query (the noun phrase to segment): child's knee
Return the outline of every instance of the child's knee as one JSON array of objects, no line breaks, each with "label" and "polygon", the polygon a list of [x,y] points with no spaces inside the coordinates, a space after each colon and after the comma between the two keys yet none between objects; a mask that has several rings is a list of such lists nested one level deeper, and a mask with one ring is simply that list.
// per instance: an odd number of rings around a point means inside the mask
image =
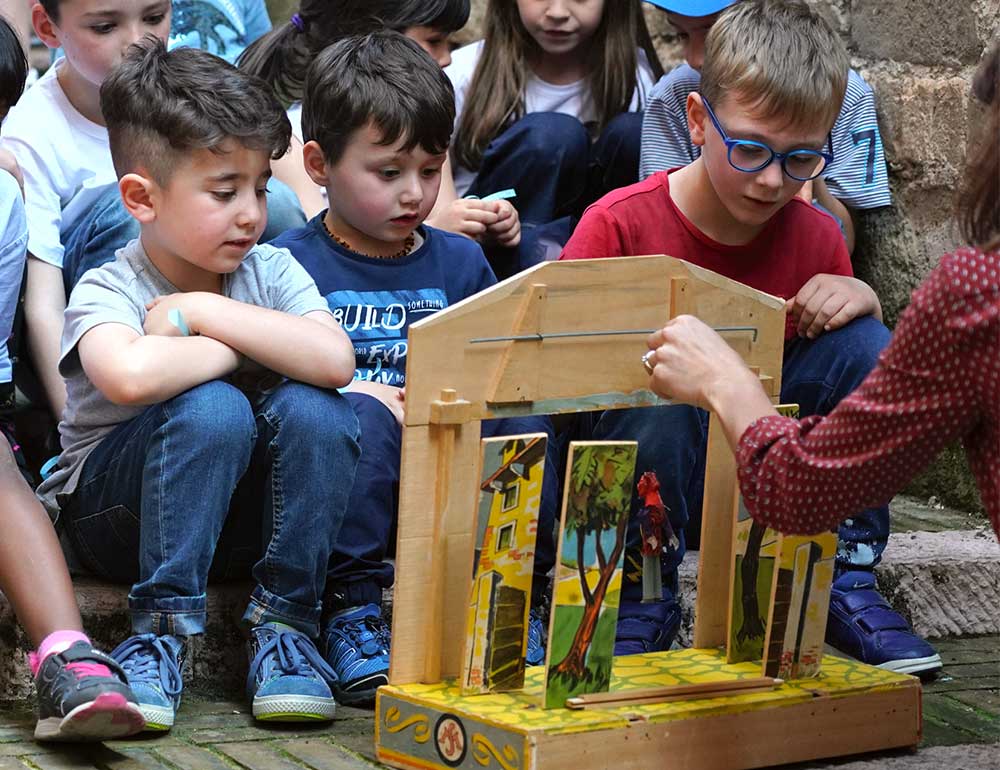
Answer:
[{"label": "child's knee", "polygon": [[359,432],[357,418],[350,404],[340,393],[299,382],[290,381],[283,384],[273,395],[265,412],[275,414],[283,431],[299,432],[313,440],[316,435],[323,435],[330,441],[341,437],[356,440]]},{"label": "child's knee", "polygon": [[197,436],[200,442],[213,442],[221,446],[247,446],[252,442],[255,430],[255,423],[252,408],[246,396],[237,388],[218,379],[199,385],[163,403],[168,420],[175,429],[187,430]]},{"label": "child's knee", "polygon": [[525,115],[512,128],[518,132],[518,145],[520,150],[529,154],[540,163],[547,165],[556,160],[566,163],[586,163],[590,152],[590,138],[584,125],[573,116],[551,112],[539,112]]},{"label": "child's knee", "polygon": [[862,379],[875,368],[880,354],[890,341],[891,333],[883,323],[872,316],[865,316],[855,319],[840,329],[827,334],[834,335],[831,339],[836,341],[848,371],[856,377]]}]

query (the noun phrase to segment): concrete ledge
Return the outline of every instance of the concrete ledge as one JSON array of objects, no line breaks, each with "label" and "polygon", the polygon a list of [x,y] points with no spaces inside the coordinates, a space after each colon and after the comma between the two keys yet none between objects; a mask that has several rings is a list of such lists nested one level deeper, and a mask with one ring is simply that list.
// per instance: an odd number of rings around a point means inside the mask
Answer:
[{"label": "concrete ledge", "polygon": [[[989,528],[969,531],[900,533],[891,535],[886,558],[877,571],[880,588],[892,605],[912,622],[917,632],[927,637],[1000,634],[1000,549]],[[243,634],[239,624],[251,587],[249,583],[238,582],[212,585],[208,594],[209,627],[205,636],[192,642],[184,675],[190,691],[215,697],[241,694],[247,665]],[[76,591],[85,627],[97,644],[107,651],[128,636],[130,627],[126,600],[127,588],[89,579],[76,579]],[[31,696],[33,688],[24,657],[30,646],[6,602],[0,596],[0,700],[20,700]],[[690,646],[696,590],[697,552],[690,552],[680,570],[681,597],[686,615],[678,643]],[[385,593],[386,616],[391,616],[391,590]]]}]

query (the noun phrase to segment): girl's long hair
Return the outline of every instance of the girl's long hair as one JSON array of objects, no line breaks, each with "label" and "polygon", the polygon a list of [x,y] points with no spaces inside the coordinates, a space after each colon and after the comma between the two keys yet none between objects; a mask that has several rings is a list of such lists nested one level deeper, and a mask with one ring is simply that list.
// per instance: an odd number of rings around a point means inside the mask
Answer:
[{"label": "girl's long hair", "polygon": [[[489,0],[486,18],[483,50],[467,90],[454,148],[455,156],[459,164],[471,169],[479,168],[486,145],[508,124],[524,114],[524,92],[530,72],[529,61],[541,51],[521,22],[516,0]],[[603,129],[612,118],[628,109],[637,87],[638,48],[645,50],[655,81],[662,75],[662,67],[656,54],[643,16],[640,0],[607,0],[602,19],[589,44],[587,81],[599,129]]]},{"label": "girl's long hair", "polygon": [[238,64],[240,68],[263,79],[270,84],[278,97],[286,106],[301,99],[306,72],[314,59],[329,45],[344,37],[371,33],[386,28],[403,33],[408,27],[427,26],[446,32],[456,31],[465,25],[470,14],[470,0],[301,0],[296,20],[281,25],[251,44],[239,57]]},{"label": "girl's long hair", "polygon": [[970,148],[967,166],[958,204],[959,220],[962,234],[969,244],[980,248],[985,252],[1000,248],[1000,37],[998,37],[982,62],[973,81],[973,94],[987,106],[978,145]]}]

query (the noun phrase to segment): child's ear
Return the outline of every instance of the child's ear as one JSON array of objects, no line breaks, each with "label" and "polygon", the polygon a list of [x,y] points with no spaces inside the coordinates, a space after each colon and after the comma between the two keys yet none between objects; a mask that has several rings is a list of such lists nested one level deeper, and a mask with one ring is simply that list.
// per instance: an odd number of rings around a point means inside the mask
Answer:
[{"label": "child's ear", "polygon": [[128,213],[141,224],[148,224],[154,221],[156,217],[156,212],[154,202],[157,186],[152,179],[137,173],[127,173],[119,181],[119,188],[123,203]]},{"label": "child's ear", "polygon": [[310,140],[304,144],[302,151],[304,168],[313,182],[322,187],[326,187],[328,183],[327,176],[327,163],[323,151],[316,140]]},{"label": "child's ear", "polygon": [[702,99],[701,95],[696,92],[692,92],[688,94],[686,107],[688,128],[692,143],[697,146],[702,146],[705,142],[705,134],[706,130],[705,125],[708,118]]},{"label": "child's ear", "polygon": [[55,24],[49,15],[45,10],[41,3],[37,2],[32,7],[31,16],[32,24],[36,34],[43,44],[52,49],[57,49],[61,47],[58,30]]}]

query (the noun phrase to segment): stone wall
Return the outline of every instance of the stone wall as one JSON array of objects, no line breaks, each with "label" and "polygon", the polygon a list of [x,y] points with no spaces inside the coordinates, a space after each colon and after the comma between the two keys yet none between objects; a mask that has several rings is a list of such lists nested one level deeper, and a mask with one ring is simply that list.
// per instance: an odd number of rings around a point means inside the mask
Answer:
[{"label": "stone wall", "polygon": [[[839,31],[851,51],[854,65],[877,92],[880,125],[895,205],[857,216],[858,240],[854,261],[857,274],[874,286],[882,300],[890,326],[908,302],[910,292],[943,254],[959,242],[953,219],[954,195],[962,178],[967,142],[976,130],[979,110],[969,99],[969,83],[976,64],[991,39],[1000,32],[1000,0],[809,0]],[[959,452],[952,452],[944,464],[939,464],[919,492],[936,495],[954,506],[975,509],[980,507]],[[664,13],[649,4],[645,7],[647,20],[665,68],[679,62],[679,46]],[[486,0],[473,0],[473,14],[468,26],[456,38],[461,44],[479,37]],[[272,0],[276,17],[286,16],[295,0]],[[609,10],[621,0],[606,0]]]}]

